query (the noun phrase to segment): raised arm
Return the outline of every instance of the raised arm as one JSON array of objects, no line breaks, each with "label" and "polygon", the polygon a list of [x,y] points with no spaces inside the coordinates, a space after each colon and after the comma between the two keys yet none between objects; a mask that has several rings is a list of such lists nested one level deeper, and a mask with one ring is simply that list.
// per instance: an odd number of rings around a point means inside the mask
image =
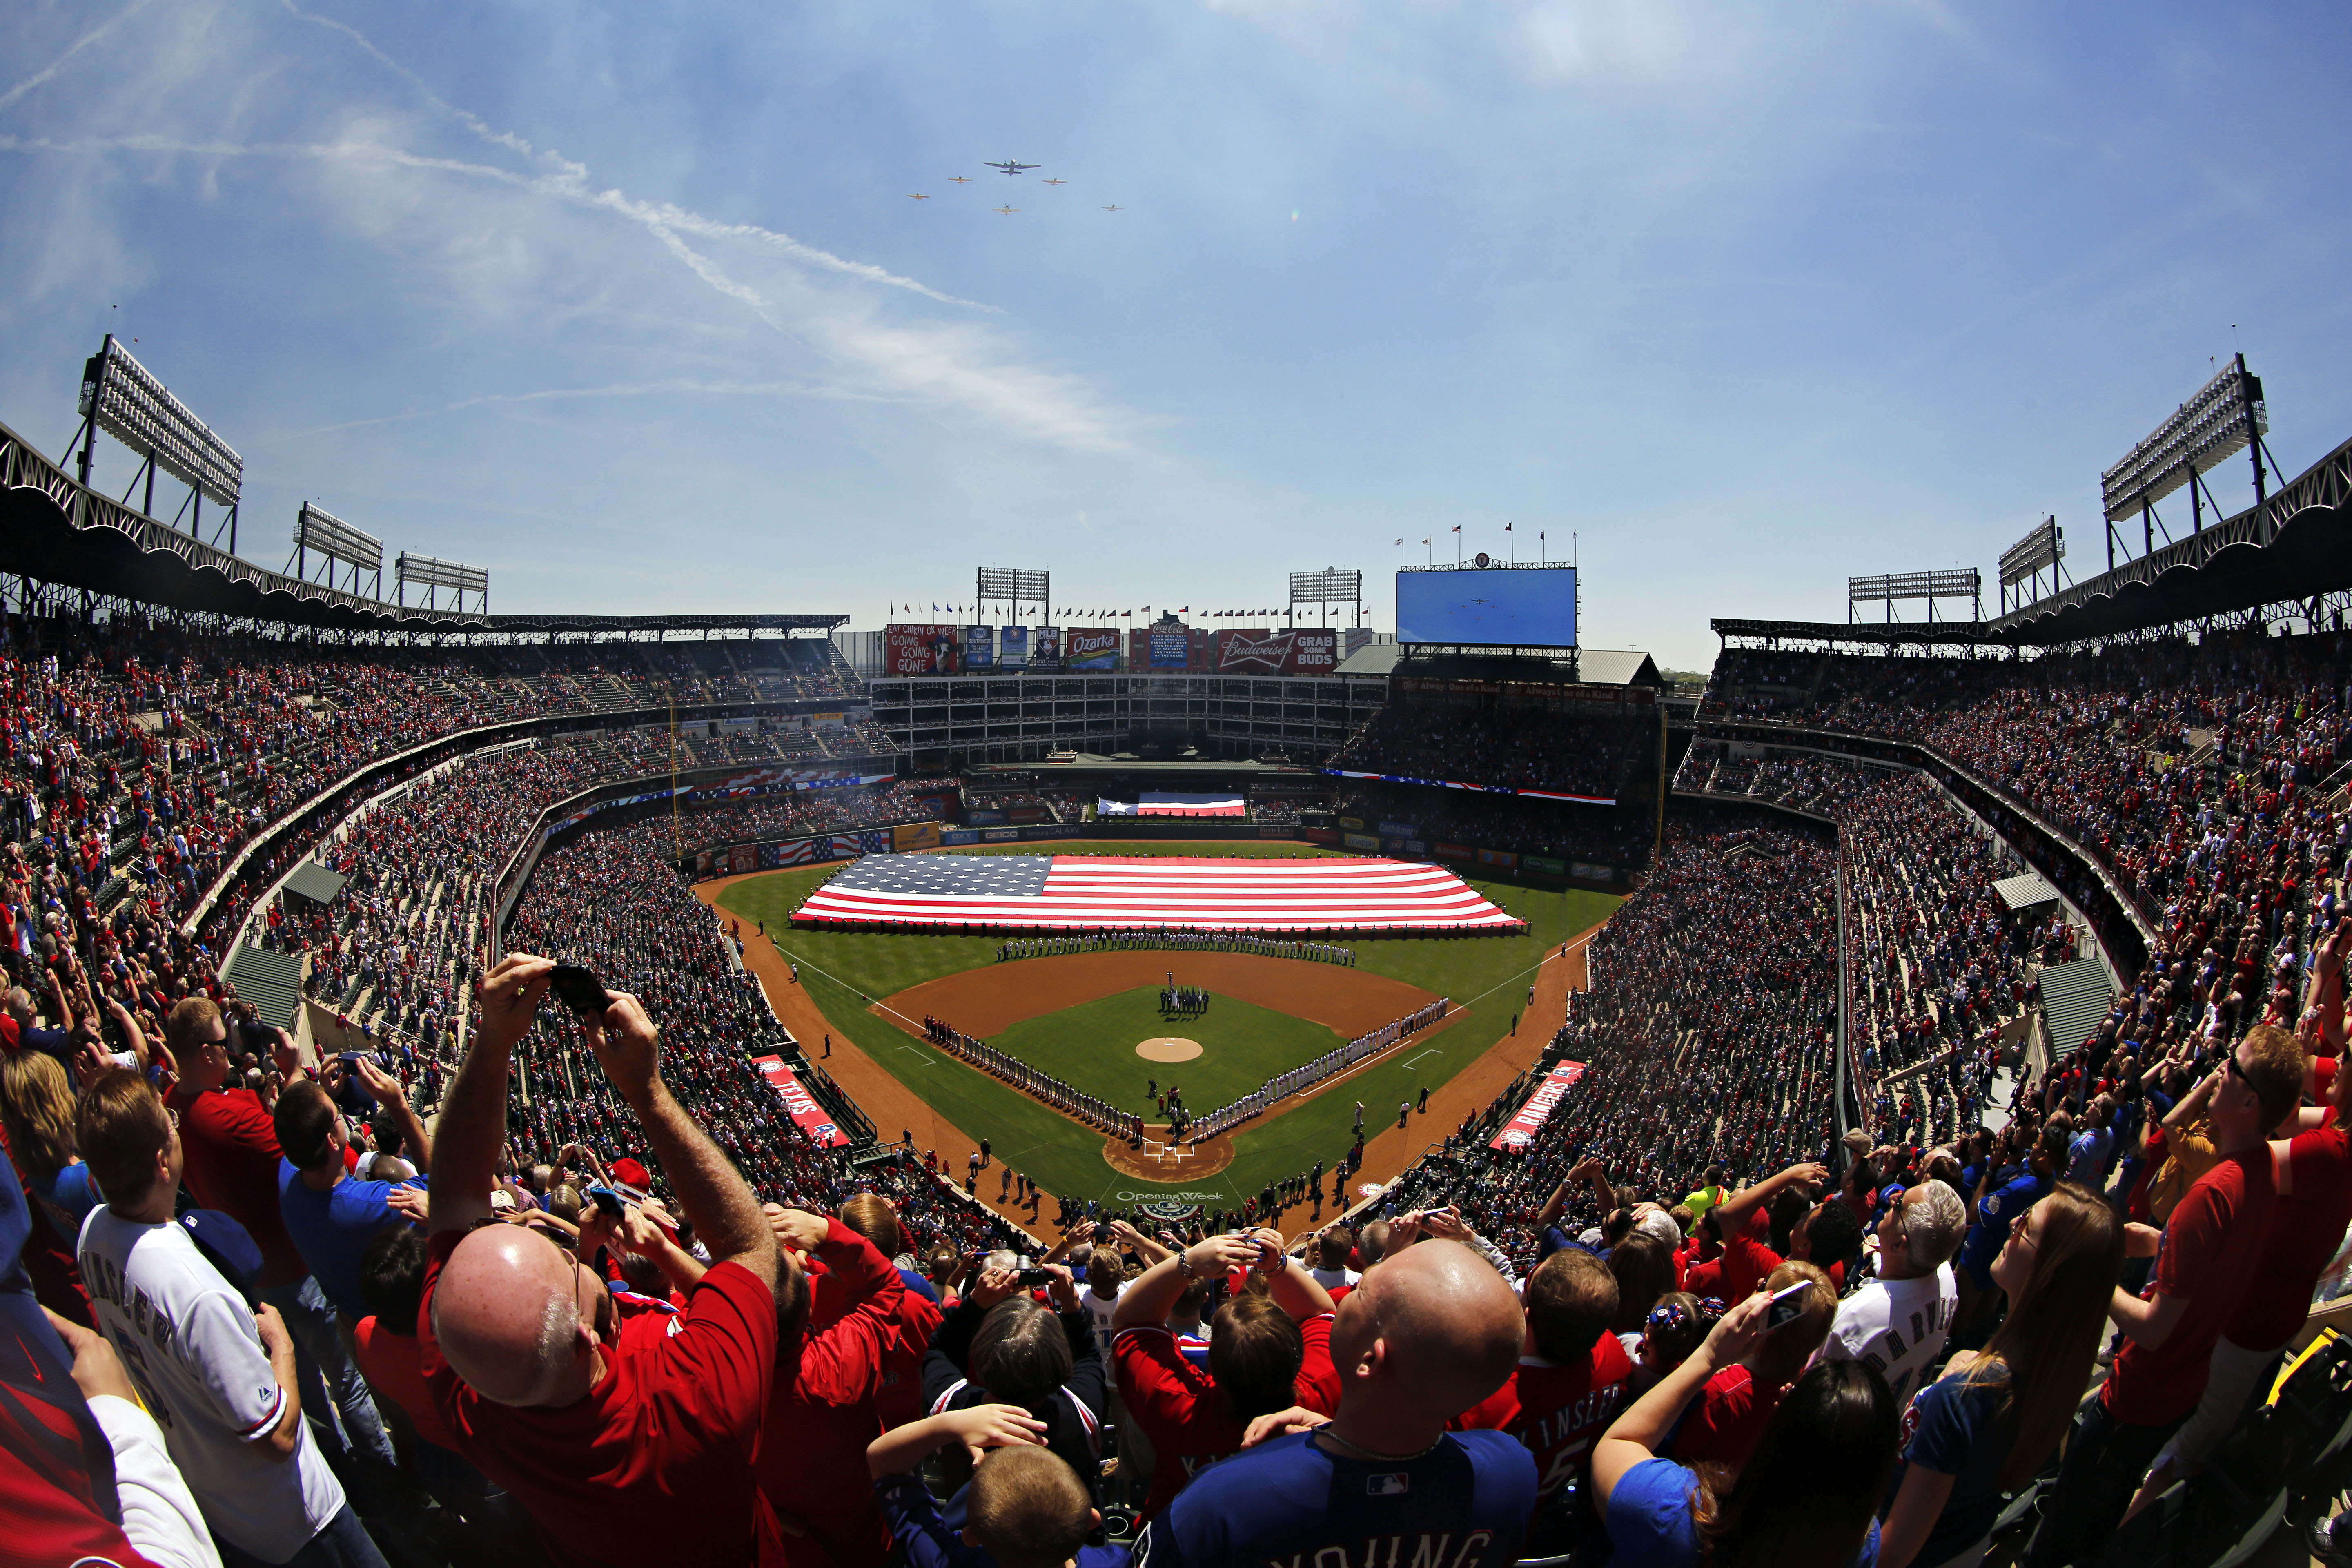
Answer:
[{"label": "raised arm", "polygon": [[1719,1235],[1727,1240],[1739,1234],[1752,1211],[1781,1190],[1801,1182],[1823,1183],[1829,1179],[1828,1167],[1813,1162],[1800,1162],[1727,1197],[1712,1211],[1716,1217]]},{"label": "raised arm", "polygon": [[637,1117],[688,1220],[717,1262],[735,1262],[751,1271],[772,1292],[780,1266],[775,1243],[756,1195],[714,1142],[677,1103],[659,1076],[659,1034],[635,996],[609,992],[605,1013],[583,1015],[580,1026],[601,1067]]},{"label": "raised arm", "polygon": [[1254,1267],[1267,1279],[1272,1300],[1295,1321],[1300,1321],[1335,1310],[1328,1290],[1313,1279],[1302,1262],[1286,1253],[1279,1232],[1267,1228],[1254,1233],[1260,1247],[1260,1255]]},{"label": "raised arm", "polygon": [[[1151,1267],[1129,1285],[1113,1312],[1114,1330],[1162,1326],[1190,1279],[1211,1278],[1229,1268],[1254,1266],[1260,1258],[1260,1245],[1255,1237],[1227,1235],[1209,1237]],[[1322,1310],[1329,1310],[1328,1293]]]},{"label": "raised arm", "polygon": [[355,1064],[362,1085],[378,1103],[392,1111],[400,1124],[405,1148],[413,1152],[413,1162],[421,1173],[429,1171],[432,1145],[422,1122],[409,1102],[404,1085],[363,1054]]},{"label": "raised arm", "polygon": [[1717,1370],[1740,1361],[1762,1336],[1770,1299],[1760,1291],[1734,1305],[1717,1322],[1702,1344],[1612,1425],[1594,1447],[1591,1466],[1596,1501],[1605,1521],[1611,1498],[1628,1471],[1654,1458],[1685,1408]]},{"label": "raised arm", "polygon": [[498,1155],[506,1128],[505,1094],[512,1048],[530,1026],[536,1009],[548,992],[553,962],[542,957],[514,952],[482,976],[473,1041],[446,1090],[437,1121],[439,1134],[430,1223],[431,1233],[469,1229],[476,1220],[490,1215]]}]

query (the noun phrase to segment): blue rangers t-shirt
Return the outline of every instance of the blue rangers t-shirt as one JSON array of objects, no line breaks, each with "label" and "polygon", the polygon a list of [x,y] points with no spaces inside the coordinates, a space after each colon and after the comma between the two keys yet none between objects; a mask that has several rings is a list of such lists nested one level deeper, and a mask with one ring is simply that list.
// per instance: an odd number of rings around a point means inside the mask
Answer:
[{"label": "blue rangers t-shirt", "polygon": [[1448,1432],[1430,1451],[1406,1462],[1361,1460],[1304,1433],[1276,1439],[1203,1469],[1139,1538],[1134,1552],[1139,1568],[1213,1568],[1222,1564],[1308,1563],[1322,1568],[1510,1568],[1536,1502],[1538,1479],[1533,1454],[1508,1435],[1493,1431]]}]

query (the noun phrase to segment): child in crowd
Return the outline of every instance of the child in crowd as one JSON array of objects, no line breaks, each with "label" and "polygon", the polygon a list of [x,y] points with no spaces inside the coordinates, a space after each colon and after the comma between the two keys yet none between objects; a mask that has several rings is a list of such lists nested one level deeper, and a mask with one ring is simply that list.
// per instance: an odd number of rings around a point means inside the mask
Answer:
[{"label": "child in crowd", "polygon": [[[1130,1555],[1124,1546],[1086,1546],[1086,1539],[1101,1521],[1084,1481],[1044,1444],[1045,1425],[1018,1405],[991,1404],[944,1413],[892,1430],[868,1446],[868,1463],[879,1502],[908,1568],[1126,1568]],[[919,1474],[925,1458],[952,1441],[962,1444],[973,1462],[972,1480],[948,1503],[945,1516],[965,1519],[961,1531],[951,1530]]]}]

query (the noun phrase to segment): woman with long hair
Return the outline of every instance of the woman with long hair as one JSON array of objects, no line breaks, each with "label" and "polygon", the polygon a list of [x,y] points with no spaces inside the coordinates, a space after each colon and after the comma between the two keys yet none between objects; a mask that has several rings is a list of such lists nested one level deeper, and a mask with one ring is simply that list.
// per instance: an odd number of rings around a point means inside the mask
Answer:
[{"label": "woman with long hair", "polygon": [[2021,1487],[2041,1470],[2065,1431],[2086,1387],[2122,1259],[2124,1234],[2108,1204],[2080,1185],[2062,1182],[2017,1225],[1991,1267],[1993,1281],[2012,1304],[1982,1352],[1956,1354],[1942,1378],[1915,1396],[1913,1435],[1902,1456],[1906,1465],[1885,1520],[1881,1542],[1880,1568],[1904,1568],[1914,1563],[1943,1568],[1973,1568],[1983,1557],[2004,1493]]},{"label": "woman with long hair", "polygon": [[1708,1462],[1692,1468],[1655,1456],[1679,1415],[1714,1372],[1747,1358],[1776,1330],[1767,1327],[1770,1296],[1759,1290],[1727,1312],[1697,1350],[1617,1420],[1596,1446],[1591,1464],[1595,1499],[1612,1542],[1618,1568],[1839,1568],[1869,1562],[1877,1546],[1874,1510],[1884,1493],[1897,1443],[1899,1411],[1881,1375],[1863,1362],[1825,1360],[1803,1373],[1776,1407],[1751,1459],[1732,1481],[1726,1468]]},{"label": "woman with long hair", "polygon": [[79,1235],[83,1218],[103,1200],[76,1151],[73,1131],[76,1099],[62,1066],[46,1053],[26,1049],[0,1061],[0,1125],[25,1180],[69,1247]]}]

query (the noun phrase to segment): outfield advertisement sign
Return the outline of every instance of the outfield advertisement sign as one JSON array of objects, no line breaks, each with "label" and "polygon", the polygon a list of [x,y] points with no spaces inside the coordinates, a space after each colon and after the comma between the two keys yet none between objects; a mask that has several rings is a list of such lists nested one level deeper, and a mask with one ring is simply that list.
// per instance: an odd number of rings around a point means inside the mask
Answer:
[{"label": "outfield advertisement sign", "polygon": [[1192,638],[1190,628],[1181,625],[1170,626],[1153,626],[1148,632],[1149,663],[1151,669],[1181,669],[1189,668],[1191,662]]},{"label": "outfield advertisement sign", "polygon": [[1212,668],[1222,674],[1252,674],[1320,675],[1335,672],[1339,662],[1339,632],[1335,629],[1247,630],[1215,631]]},{"label": "outfield advertisement sign", "polygon": [[1070,671],[1118,671],[1120,668],[1120,631],[1111,628],[1074,628],[1064,632],[1062,667]]},{"label": "outfield advertisement sign", "polygon": [[1564,1096],[1584,1075],[1586,1064],[1565,1060],[1547,1074],[1517,1112],[1490,1142],[1490,1149],[1517,1151],[1527,1147],[1543,1126]]},{"label": "outfield advertisement sign", "polygon": [[1029,663],[1030,628],[1024,626],[1009,625],[998,628],[996,661],[999,668],[1026,668]]},{"label": "outfield advertisement sign", "polygon": [[1063,668],[1063,635],[1060,627],[1037,627],[1030,635],[1030,644],[1027,658],[1027,668],[1045,672],[1056,671]]},{"label": "outfield advertisement sign", "polygon": [[949,624],[890,624],[884,628],[883,671],[889,675],[918,675],[958,673],[963,667],[961,657],[962,628]]},{"label": "outfield advertisement sign", "polygon": [[777,1092],[793,1121],[820,1147],[845,1147],[851,1142],[780,1057],[771,1056],[752,1058],[752,1065]]},{"label": "outfield advertisement sign", "polygon": [[982,626],[971,626],[963,628],[962,650],[964,668],[970,671],[994,668],[995,627]]},{"label": "outfield advertisement sign", "polygon": [[890,830],[893,852],[908,852],[940,847],[942,841],[940,824],[934,822],[895,826]]},{"label": "outfield advertisement sign", "polygon": [[1381,840],[1376,837],[1356,833],[1349,833],[1342,836],[1342,842],[1346,847],[1377,854],[1381,848]]},{"label": "outfield advertisement sign", "polygon": [[1326,775],[1362,781],[1408,784],[1478,793],[1517,795],[1570,803],[1612,806],[1617,804],[1617,797],[1591,795],[1534,789],[1516,789],[1506,786],[1482,785],[1468,783],[1331,768],[1321,770]]}]

